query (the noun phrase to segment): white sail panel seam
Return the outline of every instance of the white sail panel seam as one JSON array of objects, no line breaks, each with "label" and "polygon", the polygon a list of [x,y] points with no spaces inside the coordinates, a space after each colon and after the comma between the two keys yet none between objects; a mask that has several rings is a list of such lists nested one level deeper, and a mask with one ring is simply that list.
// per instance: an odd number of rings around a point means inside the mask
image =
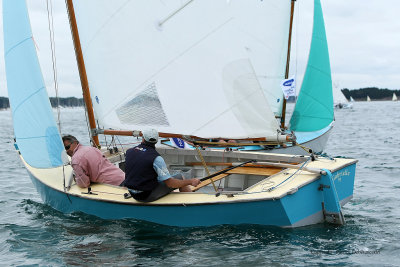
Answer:
[{"label": "white sail panel seam", "polygon": [[[130,99],[133,95],[137,94],[138,90],[141,88],[161,72],[164,70],[178,59],[180,58],[190,51],[195,47],[205,40],[210,36],[215,33],[223,27],[234,19],[232,17],[227,20],[215,28],[207,34],[201,38],[188,48],[184,51],[171,60],[164,66],[162,67],[147,79],[141,84],[135,88],[134,92],[131,93],[126,95],[123,99],[123,100]],[[106,117],[112,113],[112,111],[119,108],[124,104],[126,103],[126,101],[122,101],[124,102],[121,102],[111,109],[105,111],[103,114],[105,114],[102,119],[105,120]]]}]

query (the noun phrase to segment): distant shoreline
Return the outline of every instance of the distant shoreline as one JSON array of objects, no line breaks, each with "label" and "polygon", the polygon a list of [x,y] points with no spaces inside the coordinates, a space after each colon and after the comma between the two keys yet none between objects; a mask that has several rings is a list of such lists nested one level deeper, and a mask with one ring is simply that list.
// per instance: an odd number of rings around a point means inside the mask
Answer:
[{"label": "distant shoreline", "polygon": [[[50,97],[50,102],[53,108],[60,107],[83,107],[84,105],[83,98],[69,97],[61,97],[57,99],[56,97]],[[10,107],[9,104],[9,99],[6,97],[0,97],[0,109],[7,109]]]},{"label": "distant shoreline", "polygon": [[383,89],[375,87],[369,87],[367,88],[353,89],[349,89],[345,88],[341,90],[344,95],[349,101],[350,97],[351,97],[356,101],[367,101],[367,96],[369,96],[372,101],[392,101],[392,97],[394,92],[399,98],[400,96],[400,90]]},{"label": "distant shoreline", "polygon": [[[355,101],[366,101],[368,95],[372,101],[391,101],[394,92],[400,99],[400,90],[382,89],[375,87],[367,87],[369,88],[351,89],[345,88],[341,90],[346,98],[349,100],[351,96]],[[58,107],[83,107],[84,103],[83,98],[69,97],[61,97],[57,99],[56,97],[49,97],[50,101],[53,108]],[[6,97],[0,97],[0,109],[9,109],[9,99]],[[296,102],[294,97],[290,97],[287,102],[292,103]]]}]

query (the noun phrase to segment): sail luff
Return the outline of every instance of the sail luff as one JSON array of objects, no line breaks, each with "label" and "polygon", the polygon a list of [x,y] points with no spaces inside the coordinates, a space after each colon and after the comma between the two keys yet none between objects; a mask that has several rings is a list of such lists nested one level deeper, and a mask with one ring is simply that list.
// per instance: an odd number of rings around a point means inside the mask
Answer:
[{"label": "sail luff", "polygon": [[[288,79],[289,74],[290,58],[291,46],[292,30],[294,13],[295,1],[297,0],[292,0],[291,3],[291,10],[290,19],[289,32],[288,43],[287,58],[286,62],[285,79]],[[281,114],[281,129],[284,129],[285,127],[286,110],[286,106],[287,102],[285,97],[283,97],[282,111]]]},{"label": "sail luff", "polygon": [[89,86],[86,71],[84,60],[81,47],[78,29],[75,16],[74,8],[72,0],[66,0],[66,4],[67,8],[73,42],[75,50],[76,58],[79,71],[82,89],[84,99],[88,117],[89,123],[91,130],[91,137],[94,146],[98,147],[100,146],[98,136],[94,134],[97,127],[96,126],[92,102],[90,94]]}]

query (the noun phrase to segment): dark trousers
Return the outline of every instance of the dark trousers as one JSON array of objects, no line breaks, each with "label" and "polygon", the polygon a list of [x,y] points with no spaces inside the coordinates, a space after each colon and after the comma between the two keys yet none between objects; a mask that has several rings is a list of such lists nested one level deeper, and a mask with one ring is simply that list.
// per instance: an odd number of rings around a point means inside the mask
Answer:
[{"label": "dark trousers", "polygon": [[[166,185],[164,181],[158,183],[157,187],[152,190],[153,191],[144,191],[139,193],[135,193],[132,191],[128,189],[133,198],[138,201],[145,202],[151,202],[156,200],[168,194],[174,190],[176,188],[171,188]],[[183,178],[182,174],[177,174],[173,176],[171,177],[173,178],[183,180]]]}]

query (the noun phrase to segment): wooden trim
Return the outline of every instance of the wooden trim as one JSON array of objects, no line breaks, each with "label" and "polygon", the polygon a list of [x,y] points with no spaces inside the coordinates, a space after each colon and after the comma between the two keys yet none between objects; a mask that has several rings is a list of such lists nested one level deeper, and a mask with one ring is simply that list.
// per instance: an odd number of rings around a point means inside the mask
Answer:
[{"label": "wooden trim", "polygon": [[[248,167],[265,168],[269,168],[274,166],[275,162],[271,162],[270,165],[266,164],[262,164],[250,163],[243,165],[243,167]],[[238,164],[240,163],[233,163],[225,162],[227,163],[221,162],[206,162],[207,166],[234,166]],[[199,166],[203,164],[200,162],[186,162],[185,165],[190,166]],[[295,166],[299,164],[300,163],[287,163],[285,164],[290,164]]]},{"label": "wooden trim", "polygon": [[192,189],[193,193],[194,192],[205,186],[206,186],[212,183],[213,182],[220,180],[226,177],[227,176],[231,175],[227,173],[222,173],[224,174],[221,174],[212,178],[206,180],[201,182],[199,185],[193,188]]},{"label": "wooden trim", "polygon": [[91,130],[91,137],[93,141],[93,145],[100,148],[98,136],[93,134],[93,132],[96,128],[96,124],[94,114],[90,93],[84,61],[80,41],[74,10],[73,4],[72,0],[66,0],[66,4],[68,13],[69,20],[73,41],[78,68],[81,82],[83,96],[85,103],[87,111],[89,123]]},{"label": "wooden trim", "polygon": [[239,167],[226,172],[229,174],[234,174],[251,175],[255,175],[270,176],[280,172],[281,170],[282,172],[282,168],[272,167],[267,168],[259,167]]}]

